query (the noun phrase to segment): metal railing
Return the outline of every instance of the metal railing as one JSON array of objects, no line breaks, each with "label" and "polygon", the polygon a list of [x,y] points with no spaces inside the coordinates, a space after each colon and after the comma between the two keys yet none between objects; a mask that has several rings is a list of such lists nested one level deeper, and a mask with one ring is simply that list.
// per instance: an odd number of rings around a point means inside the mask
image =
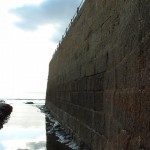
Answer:
[{"label": "metal railing", "polygon": [[70,22],[67,28],[66,28],[65,32],[62,36],[62,39],[60,40],[58,46],[57,44],[57,48],[56,48],[52,58],[53,58],[58,49],[61,44],[61,43],[66,36],[72,24],[78,15],[80,11],[81,8],[86,0],[82,0],[80,4],[77,8],[76,12]]},{"label": "metal railing", "polygon": [[77,8],[76,12],[71,20],[71,23],[70,21],[68,28],[67,26],[66,31],[62,37],[62,38],[66,36],[66,34],[68,31],[72,23],[78,15],[79,12],[85,0],[82,0],[80,4]]}]

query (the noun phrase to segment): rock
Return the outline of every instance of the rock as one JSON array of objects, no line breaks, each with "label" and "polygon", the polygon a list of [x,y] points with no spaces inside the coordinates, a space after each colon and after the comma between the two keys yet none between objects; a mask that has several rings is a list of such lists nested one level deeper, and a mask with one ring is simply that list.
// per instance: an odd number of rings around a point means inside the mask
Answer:
[{"label": "rock", "polygon": [[32,102],[27,102],[24,104],[35,104]]},{"label": "rock", "polygon": [[0,130],[3,126],[3,125],[6,121],[8,117],[11,113],[13,109],[13,107],[8,104],[2,103],[0,103]]},{"label": "rock", "polygon": [[13,110],[13,107],[11,105],[3,103],[0,103],[0,113],[1,113],[6,116],[11,114],[12,110]]}]

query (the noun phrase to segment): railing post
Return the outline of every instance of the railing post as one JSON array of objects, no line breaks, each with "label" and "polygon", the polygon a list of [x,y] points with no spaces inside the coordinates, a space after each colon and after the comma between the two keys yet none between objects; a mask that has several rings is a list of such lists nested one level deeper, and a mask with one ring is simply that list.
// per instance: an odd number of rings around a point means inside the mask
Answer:
[{"label": "railing post", "polygon": [[77,7],[77,15],[79,11],[79,7]]},{"label": "railing post", "polygon": [[[74,20],[77,16],[80,10],[80,9],[82,6],[85,0],[82,0],[82,1],[79,6],[79,8],[78,6],[75,14],[71,20],[70,24],[69,25],[66,29],[64,35],[62,35],[62,40],[58,42],[60,43],[58,44],[56,49],[55,52],[56,53],[58,49],[61,44],[62,41],[65,37],[66,36],[69,29]],[[97,0],[96,1],[96,10],[97,8]]]}]

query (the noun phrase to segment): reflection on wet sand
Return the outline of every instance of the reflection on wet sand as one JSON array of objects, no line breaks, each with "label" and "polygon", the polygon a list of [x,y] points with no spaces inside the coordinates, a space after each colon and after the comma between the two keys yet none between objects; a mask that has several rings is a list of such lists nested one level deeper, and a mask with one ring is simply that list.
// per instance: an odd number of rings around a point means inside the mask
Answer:
[{"label": "reflection on wet sand", "polygon": [[45,141],[42,141],[38,142],[30,142],[25,145],[31,150],[42,150],[40,149],[44,150],[45,148]]}]

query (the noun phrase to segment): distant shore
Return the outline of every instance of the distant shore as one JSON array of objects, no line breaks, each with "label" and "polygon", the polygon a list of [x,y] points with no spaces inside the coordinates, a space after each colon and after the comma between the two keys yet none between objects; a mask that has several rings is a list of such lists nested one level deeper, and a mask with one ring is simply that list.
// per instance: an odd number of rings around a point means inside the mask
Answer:
[{"label": "distant shore", "polygon": [[31,99],[23,98],[25,99],[21,98],[14,98],[16,99],[10,98],[1,98],[0,100],[44,100],[46,99],[42,99],[36,98],[38,99],[33,98],[35,99]]}]

